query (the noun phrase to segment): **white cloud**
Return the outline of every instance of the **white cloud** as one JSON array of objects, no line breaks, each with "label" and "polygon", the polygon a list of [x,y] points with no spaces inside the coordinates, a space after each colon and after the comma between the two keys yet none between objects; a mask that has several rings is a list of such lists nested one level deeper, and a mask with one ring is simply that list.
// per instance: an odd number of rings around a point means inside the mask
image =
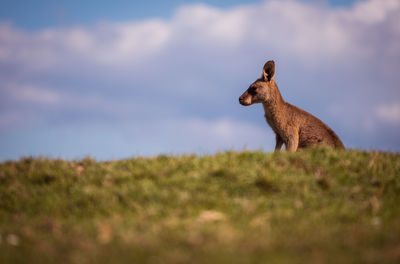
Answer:
[{"label": "white cloud", "polygon": [[[127,135],[130,140],[138,140],[144,145],[149,146],[153,145],[153,154],[160,152],[164,153],[169,151],[178,152],[191,152],[204,153],[224,150],[261,149],[272,149],[275,143],[272,131],[266,124],[262,124],[260,127],[244,121],[235,121],[229,118],[221,118],[212,120],[197,118],[170,118],[170,119],[157,122],[142,122],[138,125],[132,127]],[[139,146],[139,153],[141,148]]]},{"label": "white cloud", "polygon": [[16,101],[28,103],[35,103],[45,105],[52,105],[56,104],[60,102],[60,95],[56,92],[38,87],[33,86],[28,84],[29,85],[13,86],[8,86],[6,89],[10,97]]},{"label": "white cloud", "polygon": [[[106,24],[96,27],[96,43],[89,48],[94,49],[91,59],[105,63],[119,63],[131,60],[138,64],[140,59],[155,55],[163,49],[170,36],[170,28],[162,21],[155,21],[157,20],[141,22],[107,25]],[[102,40],[99,35],[107,39],[105,43],[98,45]],[[90,54],[92,53],[90,50],[85,50]]]},{"label": "white cloud", "polygon": [[139,22],[113,23],[101,23],[93,27],[56,28],[30,33],[17,30],[7,24],[0,25],[0,59],[5,62],[19,62],[24,66],[30,63],[32,67],[40,65],[50,67],[62,64],[71,56],[96,63],[120,63],[129,61],[135,63],[155,57],[163,51],[168,52],[175,47],[185,45],[195,45],[197,49],[204,49],[225,47],[237,49],[241,46],[254,45],[258,47],[263,46],[264,50],[277,49],[305,59],[321,60],[325,58],[333,59],[338,56],[345,56],[357,54],[362,56],[364,52],[376,52],[368,41],[371,27],[385,22],[391,14],[399,15],[400,5],[397,0],[373,0],[357,2],[351,9],[331,9],[327,7],[291,1],[279,1],[274,0],[254,5],[237,7],[227,10],[221,10],[207,5],[188,5],[177,10],[171,20],[148,20]]},{"label": "white cloud", "polygon": [[35,72],[40,71],[47,71],[55,67],[69,65],[70,68],[74,66],[68,64],[71,60],[75,63],[82,61],[88,62],[92,64],[111,64],[129,62],[139,63],[141,59],[155,55],[162,50],[163,46],[168,39],[170,29],[164,22],[155,20],[141,22],[113,24],[103,23],[93,27],[54,28],[36,32],[24,32],[15,29],[8,24],[0,24],[0,62],[9,63],[16,63],[23,67],[22,69]]},{"label": "white cloud", "polygon": [[376,114],[379,119],[387,123],[396,125],[400,124],[400,102],[395,102],[397,103],[382,104],[376,107]]},{"label": "white cloud", "polygon": [[182,127],[185,132],[183,133],[189,133],[193,135],[193,139],[204,137],[204,142],[202,143],[222,146],[229,146],[229,144],[235,144],[231,146],[249,146],[253,148],[260,148],[264,146],[271,146],[270,142],[266,142],[265,140],[272,135],[272,131],[265,125],[264,129],[242,121],[236,121],[226,118],[222,118],[217,120],[192,119],[187,121],[182,122]]},{"label": "white cloud", "polygon": [[15,111],[11,111],[13,112],[4,112],[0,113],[0,132],[4,131],[10,128],[11,127],[15,127],[22,123],[22,122],[26,122],[26,116],[22,115],[19,113]]},{"label": "white cloud", "polygon": [[400,6],[400,2],[397,0],[372,0],[368,1],[359,1],[351,11],[347,15],[349,19],[355,19],[361,22],[368,24],[372,24],[382,22],[386,19],[388,13],[399,8]]},{"label": "white cloud", "polygon": [[215,45],[219,46],[222,45],[228,48],[234,47],[243,42],[245,37],[245,34],[248,29],[248,14],[243,8],[233,9],[227,12],[205,5],[190,5],[178,9],[170,24],[170,25],[173,30],[173,35],[174,41],[180,42],[184,41],[191,44],[204,45],[207,47]]}]

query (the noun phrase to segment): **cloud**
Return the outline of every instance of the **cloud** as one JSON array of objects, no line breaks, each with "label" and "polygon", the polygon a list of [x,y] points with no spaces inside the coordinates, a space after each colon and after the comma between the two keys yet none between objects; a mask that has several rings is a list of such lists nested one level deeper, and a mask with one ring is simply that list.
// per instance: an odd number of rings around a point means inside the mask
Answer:
[{"label": "cloud", "polygon": [[[181,45],[206,52],[210,49],[216,49],[221,52],[220,48],[237,50],[248,46],[290,52],[294,55],[312,59],[318,55],[332,59],[336,57],[349,55],[368,56],[375,53],[376,37],[382,35],[377,32],[372,37],[370,33],[378,26],[389,23],[389,28],[384,31],[394,34],[390,40],[397,43],[400,32],[394,24],[400,21],[398,17],[400,6],[397,0],[380,0],[359,1],[351,9],[334,9],[324,6],[291,1],[279,1],[273,0],[255,5],[244,6],[223,10],[202,4],[184,6],[178,9],[170,20],[151,20],[121,23],[102,23],[91,27],[53,28],[31,33],[15,29],[11,25],[3,23],[0,27],[1,59],[5,62],[20,62],[26,66],[30,63],[51,67],[64,64],[69,56],[94,63],[116,64],[126,62],[137,63],[142,60],[148,60]],[[373,40],[373,43],[363,42],[368,39]]]},{"label": "cloud", "polygon": [[373,24],[377,23],[384,22],[387,17],[387,14],[394,10],[398,9],[400,7],[400,3],[396,0],[388,0],[384,1],[376,0],[367,1],[359,2],[352,11],[347,13],[347,15],[350,19],[354,19],[367,24]]},{"label": "cloud", "polygon": [[400,124],[400,103],[398,102],[396,103],[388,104],[384,104],[377,106],[376,110],[376,114],[378,118],[384,122],[391,124],[398,125]]},{"label": "cloud", "polygon": [[[97,126],[112,126],[116,129],[131,131],[139,152],[148,149],[159,151],[196,149],[200,144],[206,150],[242,147],[251,137],[264,139],[251,141],[248,145],[255,149],[265,144],[272,150],[274,137],[263,118],[262,108],[255,106],[244,108],[238,105],[237,98],[260,73],[266,59],[274,59],[277,64],[276,79],[285,99],[316,115],[330,125],[342,138],[345,144],[355,147],[387,147],[380,140],[398,120],[398,104],[386,104],[400,97],[398,70],[400,66],[400,3],[395,0],[379,0],[358,1],[352,7],[332,8],[326,5],[285,0],[281,1],[272,0],[254,4],[222,9],[203,4],[180,6],[170,19],[152,19],[120,23],[102,22],[92,26],[56,27],[30,32],[19,29],[10,24],[0,22],[0,122],[3,133],[24,128],[28,135],[31,127],[84,127],[98,133]],[[400,149],[399,141],[392,141],[394,148]],[[360,128],[370,131],[361,137]],[[159,147],[155,146],[158,137],[163,140]]]},{"label": "cloud", "polygon": [[143,122],[139,126],[131,125],[126,135],[129,140],[140,139],[141,144],[148,146],[153,144],[155,149],[154,152],[168,152],[177,153],[181,152],[188,153],[210,153],[221,150],[242,150],[247,148],[254,149],[271,149],[275,143],[268,140],[272,135],[272,131],[266,130],[266,123],[262,127],[243,121],[237,121],[224,117],[212,120],[199,118],[172,118],[155,123],[153,122]]},{"label": "cloud", "polygon": [[7,93],[2,96],[6,96],[13,100],[25,103],[34,103],[44,105],[52,105],[56,104],[60,102],[60,95],[53,91],[43,89],[38,87],[33,86],[29,85],[22,85],[17,87],[13,86],[4,85],[3,88],[5,90],[1,91]]},{"label": "cloud", "polygon": [[[267,150],[272,149],[274,142],[268,140],[273,132],[266,129],[266,123],[262,127],[241,121],[235,121],[228,118],[222,118],[214,120],[195,118],[169,118],[171,119],[158,122],[145,121],[140,123],[136,122],[117,126],[113,126],[105,123],[89,124],[84,124],[77,126],[66,125],[52,126],[48,125],[40,128],[31,129],[23,138],[21,130],[4,133],[0,140],[0,144],[10,151],[6,153],[0,151],[0,159],[16,159],[22,155],[41,155],[55,157],[75,159],[90,155],[101,160],[125,158],[135,155],[143,155],[150,156],[160,154],[179,154],[183,153],[192,154],[209,154],[224,150],[262,149]],[[47,147],[46,152],[42,152],[44,143]]]}]

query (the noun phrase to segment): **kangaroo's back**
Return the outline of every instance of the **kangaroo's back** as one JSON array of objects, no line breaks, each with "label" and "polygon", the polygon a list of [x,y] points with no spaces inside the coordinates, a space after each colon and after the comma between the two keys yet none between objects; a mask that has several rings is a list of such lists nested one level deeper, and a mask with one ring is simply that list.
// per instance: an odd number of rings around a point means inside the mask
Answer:
[{"label": "kangaroo's back", "polygon": [[286,103],[291,112],[290,114],[298,120],[295,121],[298,125],[299,140],[298,145],[299,149],[320,145],[327,145],[335,148],[344,149],[344,145],[334,131],[327,125],[319,119],[313,115],[302,109],[293,105]]}]

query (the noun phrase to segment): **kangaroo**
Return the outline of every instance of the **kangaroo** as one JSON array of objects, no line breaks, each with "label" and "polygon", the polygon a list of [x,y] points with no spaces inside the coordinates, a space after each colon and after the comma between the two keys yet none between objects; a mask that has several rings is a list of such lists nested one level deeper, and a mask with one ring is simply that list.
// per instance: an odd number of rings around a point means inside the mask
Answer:
[{"label": "kangaroo", "polygon": [[265,119],[276,135],[276,140],[275,151],[279,151],[284,143],[287,151],[294,151],[318,145],[327,145],[335,148],[344,149],[344,145],[334,131],[319,119],[304,110],[299,108],[284,101],[274,79],[275,67],[275,62],[272,59],[264,64],[261,78],[252,83],[248,89],[239,97],[239,103],[244,106],[248,106],[257,103],[262,103],[265,113]]}]

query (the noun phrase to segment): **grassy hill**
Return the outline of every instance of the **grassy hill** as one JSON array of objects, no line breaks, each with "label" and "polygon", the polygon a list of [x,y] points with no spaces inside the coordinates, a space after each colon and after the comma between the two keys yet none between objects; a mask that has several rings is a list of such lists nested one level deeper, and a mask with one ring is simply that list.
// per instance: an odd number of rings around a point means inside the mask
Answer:
[{"label": "grassy hill", "polygon": [[106,162],[97,162],[89,158],[77,161],[26,158],[0,164],[0,263],[230,263],[400,263],[400,154],[356,151],[334,151],[327,149],[314,149],[297,153],[229,152],[208,156],[160,156],[152,158],[138,158]]}]

